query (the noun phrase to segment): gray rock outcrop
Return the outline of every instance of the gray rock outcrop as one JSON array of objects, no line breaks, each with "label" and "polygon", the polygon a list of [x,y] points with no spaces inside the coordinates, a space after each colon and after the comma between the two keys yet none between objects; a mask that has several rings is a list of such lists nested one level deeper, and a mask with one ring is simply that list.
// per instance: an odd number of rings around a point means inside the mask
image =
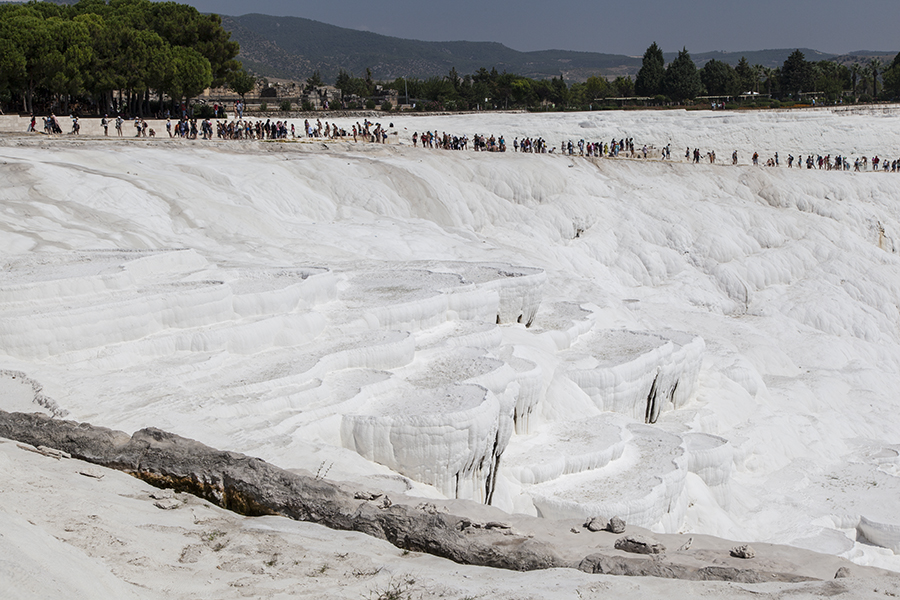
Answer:
[{"label": "gray rock outcrop", "polygon": [[515,533],[501,525],[473,527],[470,520],[450,514],[430,512],[403,505],[355,499],[354,494],[331,482],[287,472],[261,460],[236,453],[216,450],[198,442],[156,429],[143,429],[133,435],[76,422],[53,419],[41,414],[6,413],[0,410],[0,436],[37,446],[44,445],[70,453],[73,457],[126,472],[155,486],[193,494],[229,510],[248,516],[277,515],[321,524],[334,529],[358,531],[386,540],[400,548],[437,555],[461,563],[522,571],[567,566],[548,544]]},{"label": "gray rock outcrop", "polygon": [[616,540],[615,544],[615,548],[622,551],[639,554],[661,554],[665,552],[665,547],[664,545],[644,536],[636,535],[631,535]]},{"label": "gray rock outcrop", "polygon": [[712,566],[697,568],[683,565],[668,563],[659,560],[637,557],[608,556],[601,554],[593,554],[584,558],[578,566],[579,570],[589,573],[623,576],[644,576],[697,581],[728,581],[742,583],[757,583],[777,581],[784,582],[799,582],[809,580],[807,578],[782,574],[770,574],[751,569],[740,569],[732,567]]},{"label": "gray rock outcrop", "polygon": [[607,526],[606,520],[598,517],[593,517],[583,524],[585,528],[592,532],[597,532],[605,530]]},{"label": "gray rock outcrop", "polygon": [[[215,450],[198,442],[156,429],[144,429],[131,435],[83,423],[55,419],[42,414],[0,413],[0,437],[53,450],[48,456],[61,459],[67,456],[126,472],[161,489],[196,495],[221,507],[247,516],[276,515],[320,524],[333,529],[361,532],[387,541],[400,548],[440,556],[459,563],[521,571],[560,567],[578,568],[588,573],[745,582],[772,581],[790,582],[809,581],[815,578],[796,572],[794,565],[786,564],[787,571],[773,570],[776,564],[769,559],[764,567],[745,569],[725,564],[710,565],[702,555],[678,553],[665,557],[663,544],[636,535],[619,538],[614,547],[633,554],[624,556],[600,545],[585,558],[563,546],[551,532],[536,533],[547,528],[544,519],[538,528],[521,519],[508,523],[497,520],[476,521],[430,503],[413,505],[392,503],[386,496],[308,476],[288,472],[259,459],[232,452]],[[177,509],[185,500],[169,491],[154,494],[161,509]]]},{"label": "gray rock outcrop", "polygon": [[609,521],[606,527],[606,530],[612,533],[616,534],[620,534],[625,532],[626,525],[625,521],[617,516],[613,516]]},{"label": "gray rock outcrop", "polygon": [[751,559],[756,556],[756,552],[751,546],[747,545],[741,545],[731,549],[730,553],[732,557],[743,559]]}]

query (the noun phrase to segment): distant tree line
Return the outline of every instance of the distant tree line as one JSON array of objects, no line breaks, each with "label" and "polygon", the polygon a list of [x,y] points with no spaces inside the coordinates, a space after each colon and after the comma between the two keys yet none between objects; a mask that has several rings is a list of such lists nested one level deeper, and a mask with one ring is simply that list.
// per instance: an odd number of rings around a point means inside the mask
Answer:
[{"label": "distant tree line", "polygon": [[117,108],[132,115],[149,113],[152,96],[173,103],[198,95],[207,87],[221,85],[244,74],[236,59],[240,47],[222,27],[218,15],[201,15],[195,8],[173,2],[152,2],[148,0],[83,0],[68,6],[45,2],[30,2],[26,4],[0,4],[0,100],[26,112],[69,111],[72,103],[100,113],[112,112]]},{"label": "distant tree line", "polygon": [[335,81],[335,86],[341,90],[342,96],[364,98],[376,96],[379,88],[396,90],[402,103],[417,103],[417,108],[424,110],[483,110],[531,107],[586,107],[598,100],[614,97],[633,96],[635,83],[628,77],[619,77],[611,81],[599,76],[592,76],[584,82],[567,84],[561,76],[540,80],[491,69],[481,68],[475,74],[460,75],[454,67],[446,76],[433,76],[425,79],[409,78],[400,78],[387,82],[378,82],[373,80],[369,71],[365,77],[356,77],[342,70]]},{"label": "distant tree line", "polygon": [[743,57],[735,67],[721,61],[711,60],[698,69],[685,48],[666,66],[662,51],[654,41],[644,54],[641,68],[634,80],[629,77],[618,77],[613,80],[594,75],[584,82],[568,84],[561,77],[542,80],[481,68],[475,74],[461,76],[453,68],[447,76],[416,79],[399,78],[389,82],[375,82],[368,71],[365,77],[356,77],[342,70],[335,81],[343,96],[365,98],[375,96],[378,87],[396,90],[403,103],[417,103],[417,108],[424,110],[484,110],[510,108],[583,109],[607,105],[619,106],[629,99],[632,104],[681,104],[705,97],[751,102],[762,96],[776,102],[801,101],[813,93],[825,102],[887,100],[900,98],[900,54],[888,65],[874,59],[865,65],[855,64],[849,67],[830,61],[809,62],[798,49],[778,69],[751,64]]},{"label": "distant tree line", "polygon": [[[712,59],[694,74],[685,50],[669,65],[661,82],[652,75],[659,72],[658,60],[654,58],[655,43],[645,54],[637,82],[638,92],[646,95],[663,94],[677,100],[692,98],[702,95],[724,97],[763,94],[775,99],[786,100],[800,100],[803,95],[814,94],[829,102],[835,102],[846,95],[850,101],[880,99],[890,100],[900,96],[900,53],[889,66],[873,58],[867,65],[855,64],[849,67],[829,60],[814,62],[807,61],[800,50],[794,51],[779,68],[770,68],[759,65],[750,65],[743,57],[735,67]],[[677,74],[672,74],[680,60]],[[651,76],[642,78],[644,71]]]},{"label": "distant tree line", "polygon": [[829,60],[810,62],[800,50],[793,51],[780,68],[770,68],[759,65],[751,66],[743,56],[735,67],[717,60],[710,60],[699,70],[684,48],[669,65],[665,67],[662,51],[655,42],[645,52],[635,83],[635,93],[641,96],[681,102],[703,96],[710,96],[724,99],[765,95],[772,99],[784,101],[801,101],[804,96],[815,95],[827,102],[836,102],[845,97],[851,102],[879,99],[890,100],[900,97],[900,53],[888,66],[873,58],[867,65],[855,64],[849,67]]}]

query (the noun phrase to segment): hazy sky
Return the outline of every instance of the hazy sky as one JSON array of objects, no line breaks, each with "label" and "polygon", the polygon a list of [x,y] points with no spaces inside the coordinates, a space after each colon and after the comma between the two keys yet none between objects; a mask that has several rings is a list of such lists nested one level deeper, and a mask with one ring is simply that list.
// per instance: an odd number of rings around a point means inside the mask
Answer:
[{"label": "hazy sky", "polygon": [[459,40],[474,41],[497,41],[518,50],[562,49],[640,55],[653,40],[668,52],[687,46],[690,52],[758,50],[772,48],[807,47],[830,53],[844,53],[857,50],[900,51],[900,0],[638,0],[455,0],[440,2],[425,0],[254,0],[186,0],[202,11],[236,16],[252,12],[281,16],[300,16],[335,25],[406,38],[435,41]]}]

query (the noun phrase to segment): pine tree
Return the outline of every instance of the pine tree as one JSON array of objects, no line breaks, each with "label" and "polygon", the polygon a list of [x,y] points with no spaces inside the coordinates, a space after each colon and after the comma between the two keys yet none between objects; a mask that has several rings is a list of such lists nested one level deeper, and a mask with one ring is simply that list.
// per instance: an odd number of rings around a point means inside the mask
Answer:
[{"label": "pine tree", "polygon": [[786,94],[798,94],[805,91],[811,91],[814,81],[812,64],[806,61],[804,54],[798,49],[793,52],[783,64],[782,71],[782,91]]},{"label": "pine tree", "polygon": [[738,79],[738,83],[740,88],[740,94],[744,94],[752,91],[754,86],[755,76],[752,68],[746,58],[742,57],[735,69],[735,73]]},{"label": "pine tree", "polygon": [[643,57],[642,66],[635,81],[635,89],[637,94],[644,96],[655,96],[663,92],[663,82],[665,74],[663,52],[654,41],[645,52]]},{"label": "pine tree", "polygon": [[679,102],[697,97],[702,89],[702,85],[699,72],[685,47],[666,69],[664,80],[664,88],[666,95]]}]

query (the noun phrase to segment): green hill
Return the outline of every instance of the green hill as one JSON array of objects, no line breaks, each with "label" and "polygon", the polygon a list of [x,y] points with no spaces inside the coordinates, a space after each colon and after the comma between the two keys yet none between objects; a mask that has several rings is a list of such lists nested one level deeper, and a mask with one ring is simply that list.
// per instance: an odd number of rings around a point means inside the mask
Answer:
[{"label": "green hill", "polygon": [[[539,79],[563,76],[566,81],[582,81],[593,75],[612,77],[623,75],[635,76],[641,65],[641,57],[611,54],[557,50],[521,52],[495,42],[429,42],[399,38],[339,27],[299,17],[280,17],[258,14],[247,14],[239,17],[222,16],[223,26],[241,46],[240,60],[257,75],[298,80],[304,79],[317,70],[326,82],[334,81],[341,68],[356,76],[364,76],[369,68],[374,79],[385,81],[400,77],[423,78],[446,75],[453,67],[460,74],[471,74],[482,68],[508,72]],[[735,66],[743,55],[750,63],[772,68],[780,67],[795,48],[738,52],[708,52],[691,54],[699,68],[712,58]],[[862,51],[839,56],[801,47],[808,61],[835,60],[845,64],[866,63],[875,56],[891,61],[896,53]],[[677,57],[677,51],[663,54],[667,62]]]},{"label": "green hill", "polygon": [[428,42],[398,38],[338,27],[299,17],[276,17],[258,14],[250,14],[237,17],[223,16],[223,25],[241,45],[241,59],[244,64],[261,75],[300,79],[318,70],[326,81],[333,81],[341,68],[361,77],[369,68],[374,79],[389,80],[403,76],[421,78],[446,75],[453,67],[461,74],[472,73],[483,67],[538,78],[548,78],[562,75],[568,80],[576,80],[599,74],[612,75],[635,73],[641,64],[641,58],[621,55],[555,50],[532,52],[520,52],[495,42]]}]

